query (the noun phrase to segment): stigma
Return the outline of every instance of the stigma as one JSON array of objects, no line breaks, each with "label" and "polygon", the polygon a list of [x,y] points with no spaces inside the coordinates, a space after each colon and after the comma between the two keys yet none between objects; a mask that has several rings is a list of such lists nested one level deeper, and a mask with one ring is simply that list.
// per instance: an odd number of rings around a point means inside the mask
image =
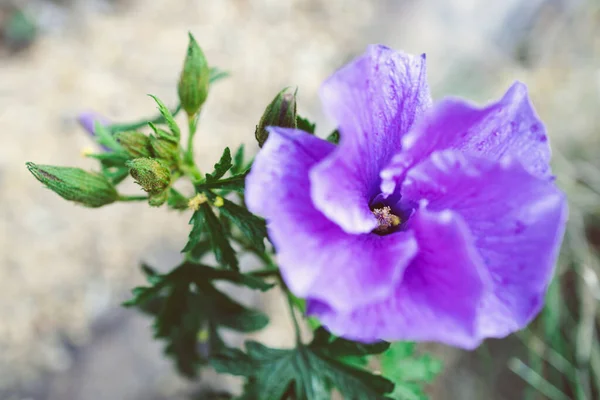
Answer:
[{"label": "stigma", "polygon": [[392,213],[390,206],[384,206],[382,207],[375,207],[372,211],[377,220],[378,226],[372,231],[380,235],[389,233],[395,228],[400,225],[402,221],[400,217]]}]

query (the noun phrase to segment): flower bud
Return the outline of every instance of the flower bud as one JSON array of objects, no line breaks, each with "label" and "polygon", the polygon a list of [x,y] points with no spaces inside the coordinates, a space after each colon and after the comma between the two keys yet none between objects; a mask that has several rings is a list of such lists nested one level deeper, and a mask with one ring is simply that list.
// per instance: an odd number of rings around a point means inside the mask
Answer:
[{"label": "flower bud", "polygon": [[256,128],[255,133],[256,140],[258,141],[259,147],[262,147],[267,139],[269,134],[265,127],[274,126],[288,128],[296,128],[296,93],[290,93],[287,88],[277,94],[277,95],[267,107],[259,123]]},{"label": "flower bud", "polygon": [[170,166],[176,165],[178,161],[179,157],[179,145],[176,140],[171,140],[165,132],[167,136],[163,135],[159,137],[152,135],[149,137],[151,151],[154,158],[162,160]]},{"label": "flower bud", "polygon": [[115,138],[120,145],[134,158],[147,157],[151,157],[150,145],[150,141],[148,137],[144,134],[140,132],[131,131],[129,132],[121,132],[114,135]]},{"label": "flower bud", "polygon": [[189,37],[189,43],[186,56],[178,85],[178,94],[182,107],[190,117],[197,113],[207,97],[209,86],[210,73],[208,65],[203,52],[190,32]]},{"label": "flower bud", "polygon": [[100,207],[115,202],[119,196],[115,188],[110,181],[102,175],[98,173],[89,172],[79,168],[53,166],[47,165],[39,165],[30,162],[26,163],[28,169],[38,181],[42,182],[48,188],[67,200],[76,202],[88,207]]},{"label": "flower bud", "polygon": [[153,207],[159,207],[164,204],[167,200],[169,195],[169,192],[165,190],[161,193],[152,195],[149,196],[149,199],[148,204]]},{"label": "flower bud", "polygon": [[131,175],[142,188],[151,195],[155,195],[160,194],[167,189],[170,183],[171,176],[170,171],[166,165],[162,161],[150,158],[137,158],[127,162]]}]

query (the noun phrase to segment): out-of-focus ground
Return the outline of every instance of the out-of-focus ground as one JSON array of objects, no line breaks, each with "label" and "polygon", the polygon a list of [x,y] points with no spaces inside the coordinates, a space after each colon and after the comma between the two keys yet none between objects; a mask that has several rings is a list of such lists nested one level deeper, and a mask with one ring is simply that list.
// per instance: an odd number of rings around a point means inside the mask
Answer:
[{"label": "out-of-focus ground", "polygon": [[[333,126],[321,114],[317,91],[322,80],[371,43],[381,43],[413,53],[427,52],[430,84],[435,99],[448,94],[465,96],[480,102],[499,97],[514,79],[528,83],[534,104],[548,128],[556,155],[571,154],[575,142],[598,146],[600,134],[600,13],[594,0],[505,0],[501,2],[426,0],[325,0],[175,0],[62,0],[0,1],[0,24],[5,24],[10,5],[23,9],[38,27],[38,34],[29,47],[16,51],[23,43],[4,42],[0,55],[0,400],[182,399],[197,387],[175,376],[171,364],[160,356],[160,345],[152,341],[148,320],[118,306],[130,288],[141,281],[138,265],[140,257],[166,268],[176,259],[188,233],[187,216],[134,204],[116,204],[96,211],[74,206],[41,187],[24,168],[25,161],[91,168],[94,164],[81,156],[82,148],[94,145],[73,120],[78,112],[92,108],[121,123],[155,113],[155,107],[146,94],[153,93],[170,105],[176,102],[175,86],[187,43],[187,30],[194,33],[212,65],[231,71],[231,77],[215,85],[208,99],[197,140],[197,156],[202,167],[212,166],[223,147],[243,142],[254,149],[253,128],[269,100],[284,86],[299,86],[299,112],[317,122],[322,135]],[[469,367],[469,357],[448,349],[435,349],[446,358],[446,373],[433,389],[433,399],[512,399],[508,391],[481,380]],[[274,345],[289,342],[288,323],[285,317],[257,337]],[[245,299],[278,314],[281,308],[276,293],[260,298],[248,293]],[[230,383],[207,373],[209,385],[226,388]],[[129,185],[130,193],[137,193],[137,186]]]}]

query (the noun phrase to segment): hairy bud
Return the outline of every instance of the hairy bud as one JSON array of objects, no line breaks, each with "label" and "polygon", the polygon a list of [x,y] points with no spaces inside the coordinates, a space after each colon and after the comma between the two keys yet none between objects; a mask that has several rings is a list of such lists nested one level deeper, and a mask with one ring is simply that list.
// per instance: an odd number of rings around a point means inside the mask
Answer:
[{"label": "hairy bud", "polygon": [[291,93],[288,88],[286,88],[277,94],[277,95],[267,107],[259,123],[256,128],[255,136],[260,148],[262,147],[267,139],[269,134],[265,127],[274,126],[288,128],[296,128],[296,93]]},{"label": "hairy bud", "polygon": [[160,194],[168,188],[171,178],[170,170],[162,161],[150,158],[138,158],[127,162],[127,164],[130,169],[130,174],[143,189],[145,191],[151,195],[156,195]]},{"label": "hairy bud", "polygon": [[114,202],[118,200],[119,196],[115,188],[109,180],[102,175],[98,173],[89,172],[79,168],[53,166],[49,165],[37,165],[31,162],[26,163],[28,169],[38,181],[65,199],[76,202],[88,207],[100,207]]},{"label": "hairy bud", "polygon": [[177,141],[171,139],[165,135],[157,136],[151,135],[149,141],[150,139],[150,146],[153,157],[162,160],[170,166],[177,164],[179,157],[179,145]]},{"label": "hairy bud", "polygon": [[150,142],[149,137],[144,134],[140,132],[122,132],[115,134],[115,138],[120,145],[134,158],[147,157],[151,156],[150,146]]},{"label": "hairy bud", "polygon": [[186,56],[178,85],[178,94],[182,107],[190,117],[195,115],[207,98],[209,87],[210,71],[204,54],[191,33],[189,35],[189,43]]}]

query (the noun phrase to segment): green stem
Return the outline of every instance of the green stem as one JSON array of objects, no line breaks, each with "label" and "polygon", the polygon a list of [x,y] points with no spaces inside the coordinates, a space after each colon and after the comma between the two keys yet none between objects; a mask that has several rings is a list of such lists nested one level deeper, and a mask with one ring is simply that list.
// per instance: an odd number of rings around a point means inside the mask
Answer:
[{"label": "green stem", "polygon": [[259,271],[271,271],[274,275],[274,273],[278,273],[279,270],[277,265],[271,256],[266,252],[261,252],[241,238],[232,236],[233,241],[240,245],[243,249],[250,252],[258,257],[268,267],[263,270]]},{"label": "green stem", "polygon": [[197,126],[199,113],[192,116],[188,115],[188,135],[187,146],[184,153],[183,160],[183,165],[179,168],[191,177],[193,181],[198,182],[198,183],[203,181],[203,176],[201,172],[196,165],[194,158],[194,154],[193,141],[197,130]]},{"label": "green stem", "polygon": [[252,275],[258,277],[277,277],[286,296],[290,312],[293,322],[297,344],[302,344],[302,339],[300,327],[295,312],[295,308],[290,294],[286,285],[281,276],[279,269],[277,265],[269,253],[259,251],[252,246],[248,244],[242,239],[235,237],[231,238],[244,249],[254,254],[262,260],[267,266],[267,268],[249,272]]},{"label": "green stem", "polygon": [[192,182],[194,185],[199,184],[201,184],[204,180],[204,179],[201,172],[197,167],[194,163],[194,165],[182,164],[179,168],[180,170],[184,172],[184,174],[188,175],[192,178]]},{"label": "green stem", "polygon": [[132,196],[126,195],[121,195],[118,197],[118,201],[127,202],[139,201],[143,201],[148,200],[148,196],[142,195],[130,195]]},{"label": "green stem", "polygon": [[[130,131],[145,127],[149,123],[159,124],[165,122],[161,114],[150,119],[146,119],[131,123],[117,124],[113,124],[108,126],[107,128],[112,135],[119,132]],[[170,112],[175,116],[179,113],[181,109],[181,105],[180,104]]]},{"label": "green stem", "polygon": [[301,345],[302,343],[302,338],[300,328],[295,312],[295,308],[290,295],[288,294],[290,293],[285,292],[285,296],[286,295],[289,308],[290,314],[292,318],[294,327],[296,340],[297,344]]},{"label": "green stem", "polygon": [[196,115],[188,115],[188,138],[186,150],[184,157],[184,162],[189,166],[194,165],[194,155],[193,142],[197,129],[197,120]]},{"label": "green stem", "polygon": [[[215,182],[203,182],[205,181],[194,182],[197,191],[207,190],[214,189],[221,189],[227,185],[232,185],[243,184],[244,180],[245,180],[246,174],[242,175],[238,175],[222,179]],[[232,188],[228,190],[233,190]]]},{"label": "green stem", "polygon": [[270,268],[267,268],[258,270],[252,271],[248,273],[253,276],[265,278],[263,277],[275,277],[280,278],[280,273],[278,269]]},{"label": "green stem", "polygon": [[175,183],[177,180],[183,176],[183,172],[179,170],[178,170],[174,172],[173,173],[171,177],[171,185]]}]

